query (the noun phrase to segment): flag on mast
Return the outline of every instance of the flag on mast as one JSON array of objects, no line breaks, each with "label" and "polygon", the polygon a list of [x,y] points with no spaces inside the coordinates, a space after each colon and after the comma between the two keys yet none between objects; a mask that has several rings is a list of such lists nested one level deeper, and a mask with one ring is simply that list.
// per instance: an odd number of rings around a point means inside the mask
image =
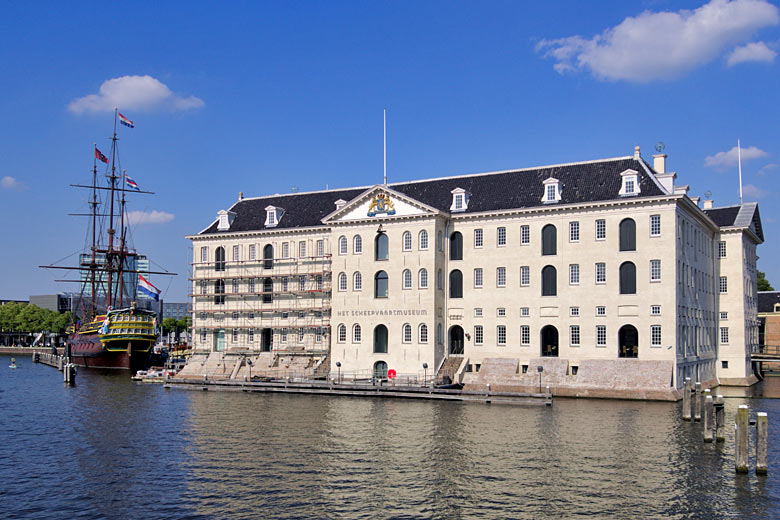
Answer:
[{"label": "flag on mast", "polygon": [[126,184],[132,189],[137,190],[135,191],[140,191],[140,189],[135,181],[131,178],[125,172],[124,175]]},{"label": "flag on mast", "polygon": [[100,161],[106,163],[107,165],[109,161],[107,157],[95,147],[95,158]]},{"label": "flag on mast", "polygon": [[117,112],[120,123],[131,128],[134,128],[134,122],[130,120],[120,113]]},{"label": "flag on mast", "polygon": [[138,291],[147,297],[155,300],[159,300],[159,296],[161,291],[149,282],[140,274],[138,276]]}]

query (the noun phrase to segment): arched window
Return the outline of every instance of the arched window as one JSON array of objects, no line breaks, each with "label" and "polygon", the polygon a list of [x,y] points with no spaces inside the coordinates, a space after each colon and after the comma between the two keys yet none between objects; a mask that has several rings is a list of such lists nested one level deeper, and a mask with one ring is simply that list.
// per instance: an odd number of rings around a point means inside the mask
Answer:
[{"label": "arched window", "polygon": [[557,296],[557,272],[555,266],[547,265],[542,270],[542,296]]},{"label": "arched window", "polygon": [[463,298],[463,279],[461,271],[456,269],[450,272],[449,283],[450,298]]},{"label": "arched window", "polygon": [[388,353],[388,328],[384,325],[380,324],[375,327],[374,331],[373,352],[376,353]]},{"label": "arched window", "polygon": [[360,272],[355,272],[353,275],[353,290],[356,291],[361,291],[362,289],[362,276]]},{"label": "arched window", "polygon": [[339,324],[337,330],[337,340],[340,344],[346,342],[346,326],[343,324]]},{"label": "arched window", "polygon": [[387,260],[389,252],[388,239],[387,235],[384,233],[378,233],[375,240],[375,260]]},{"label": "arched window", "polygon": [[214,304],[221,305],[225,303],[225,287],[224,280],[215,280],[215,293]]},{"label": "arched window", "polygon": [[555,225],[549,224],[542,228],[542,255],[557,255],[557,231]]},{"label": "arched window", "polygon": [[360,343],[362,338],[362,330],[360,324],[355,324],[353,327],[353,343]]},{"label": "arched window", "polygon": [[388,298],[388,274],[384,271],[378,271],[375,275],[375,298]]},{"label": "arched window", "polygon": [[443,273],[441,269],[437,269],[437,289],[442,290],[443,290]]},{"label": "arched window", "polygon": [[407,323],[403,325],[402,330],[402,341],[405,343],[411,343],[412,341],[412,329],[411,325]]},{"label": "arched window", "polygon": [[263,281],[263,303],[268,303],[272,302],[273,298],[273,282],[272,278],[265,278]]},{"label": "arched window", "polygon": [[338,290],[341,291],[346,291],[347,289],[347,277],[346,273],[342,272],[338,274]]},{"label": "arched window", "polygon": [[638,331],[633,325],[625,325],[619,329],[619,342],[618,340],[619,350],[618,354],[620,358],[638,358]]},{"label": "arched window", "polygon": [[412,287],[412,274],[410,270],[409,269],[405,269],[402,274],[402,277],[403,289],[411,289]]},{"label": "arched window", "polygon": [[418,281],[420,290],[421,289],[427,289],[428,287],[428,274],[426,269],[424,268],[423,268],[419,270],[419,281]]},{"label": "arched window", "polygon": [[619,275],[620,279],[619,283],[620,285],[620,294],[636,294],[636,266],[631,262],[624,262],[620,267]]},{"label": "arched window", "polygon": [[427,250],[428,248],[428,234],[426,230],[421,230],[419,234],[419,246],[418,246],[420,250]]},{"label": "arched window", "polygon": [[450,237],[450,260],[463,260],[463,240],[461,232],[453,232]]},{"label": "arched window", "polygon": [[263,265],[264,269],[273,269],[273,246],[269,244],[264,247],[263,254],[264,261]]},{"label": "arched window", "polygon": [[411,232],[407,231],[405,231],[402,236],[403,248],[404,251],[411,251],[412,249],[412,237]]},{"label": "arched window", "polygon": [[359,235],[355,235],[353,238],[353,253],[356,254],[362,254],[362,237]]},{"label": "arched window", "polygon": [[423,323],[419,325],[419,343],[427,343],[428,341],[428,332],[427,325]]},{"label": "arched window", "polygon": [[224,271],[226,263],[225,262],[225,249],[221,246],[216,248],[215,255],[215,271]]},{"label": "arched window", "polygon": [[636,251],[636,228],[635,221],[629,217],[620,222],[619,229],[619,251]]},{"label": "arched window", "polygon": [[339,236],[339,254],[342,255],[346,255],[348,251],[347,252],[348,248],[347,239],[345,236],[341,236],[340,238]]}]

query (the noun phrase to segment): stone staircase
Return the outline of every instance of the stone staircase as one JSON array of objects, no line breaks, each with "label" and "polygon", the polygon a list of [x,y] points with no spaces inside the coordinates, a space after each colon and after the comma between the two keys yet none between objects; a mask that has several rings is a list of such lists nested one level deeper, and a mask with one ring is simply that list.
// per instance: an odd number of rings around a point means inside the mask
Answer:
[{"label": "stone staircase", "polygon": [[458,356],[449,356],[441,366],[436,376],[437,381],[442,381],[445,377],[449,378],[451,382],[455,382],[455,376],[460,368],[465,358]]}]

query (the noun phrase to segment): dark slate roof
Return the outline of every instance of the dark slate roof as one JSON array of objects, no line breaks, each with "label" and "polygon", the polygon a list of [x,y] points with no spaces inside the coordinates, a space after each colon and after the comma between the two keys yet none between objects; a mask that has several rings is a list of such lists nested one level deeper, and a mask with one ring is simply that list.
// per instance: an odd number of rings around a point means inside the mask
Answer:
[{"label": "dark slate roof", "polygon": [[734,225],[734,222],[740,210],[740,206],[729,206],[719,208],[707,209],[703,210],[719,227],[730,226]]},{"label": "dark slate roof", "polygon": [[[389,188],[437,209],[448,212],[452,201],[451,190],[461,187],[472,194],[466,213],[528,208],[543,206],[542,199],[544,188],[542,182],[551,177],[559,179],[561,187],[561,204],[587,203],[617,199],[622,182],[620,173],[630,168],[639,173],[640,198],[664,195],[663,191],[646,172],[653,169],[644,161],[631,156],[619,158],[502,172],[452,177],[403,183],[389,184]],[[237,214],[229,232],[264,230],[265,208],[270,205],[284,208],[285,212],[276,229],[291,229],[321,225],[321,219],[335,210],[335,200],[342,199],[348,202],[370,187],[273,196],[247,199],[238,202],[230,209]],[[218,233],[216,221],[200,234]]]},{"label": "dark slate roof", "polygon": [[704,210],[707,215],[720,227],[730,226],[745,227],[751,227],[761,241],[764,241],[763,231],[758,206],[756,202],[748,202],[741,205],[737,205]]},{"label": "dark slate roof", "polygon": [[758,291],[758,313],[769,313],[774,312],[774,305],[780,302],[780,291],[764,291],[766,292]]}]

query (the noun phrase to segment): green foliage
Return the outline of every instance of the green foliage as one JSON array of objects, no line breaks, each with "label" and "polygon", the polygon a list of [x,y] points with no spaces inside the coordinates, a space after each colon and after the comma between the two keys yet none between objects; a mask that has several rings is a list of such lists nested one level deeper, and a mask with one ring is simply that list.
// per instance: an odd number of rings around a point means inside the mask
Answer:
[{"label": "green foliage", "polygon": [[5,305],[0,306],[0,330],[7,332],[44,332],[63,333],[71,321],[72,317],[70,311],[62,314],[30,304],[12,302]]},{"label": "green foliage", "polygon": [[191,316],[187,316],[177,320],[176,325],[177,329],[182,330],[189,330],[191,327]]},{"label": "green foliage", "polygon": [[774,291],[774,289],[767,279],[765,277],[765,273],[757,270],[758,291]]},{"label": "green foliage", "polygon": [[177,325],[177,320],[173,318],[168,317],[163,319],[162,325],[163,331],[166,334],[176,331]]}]

